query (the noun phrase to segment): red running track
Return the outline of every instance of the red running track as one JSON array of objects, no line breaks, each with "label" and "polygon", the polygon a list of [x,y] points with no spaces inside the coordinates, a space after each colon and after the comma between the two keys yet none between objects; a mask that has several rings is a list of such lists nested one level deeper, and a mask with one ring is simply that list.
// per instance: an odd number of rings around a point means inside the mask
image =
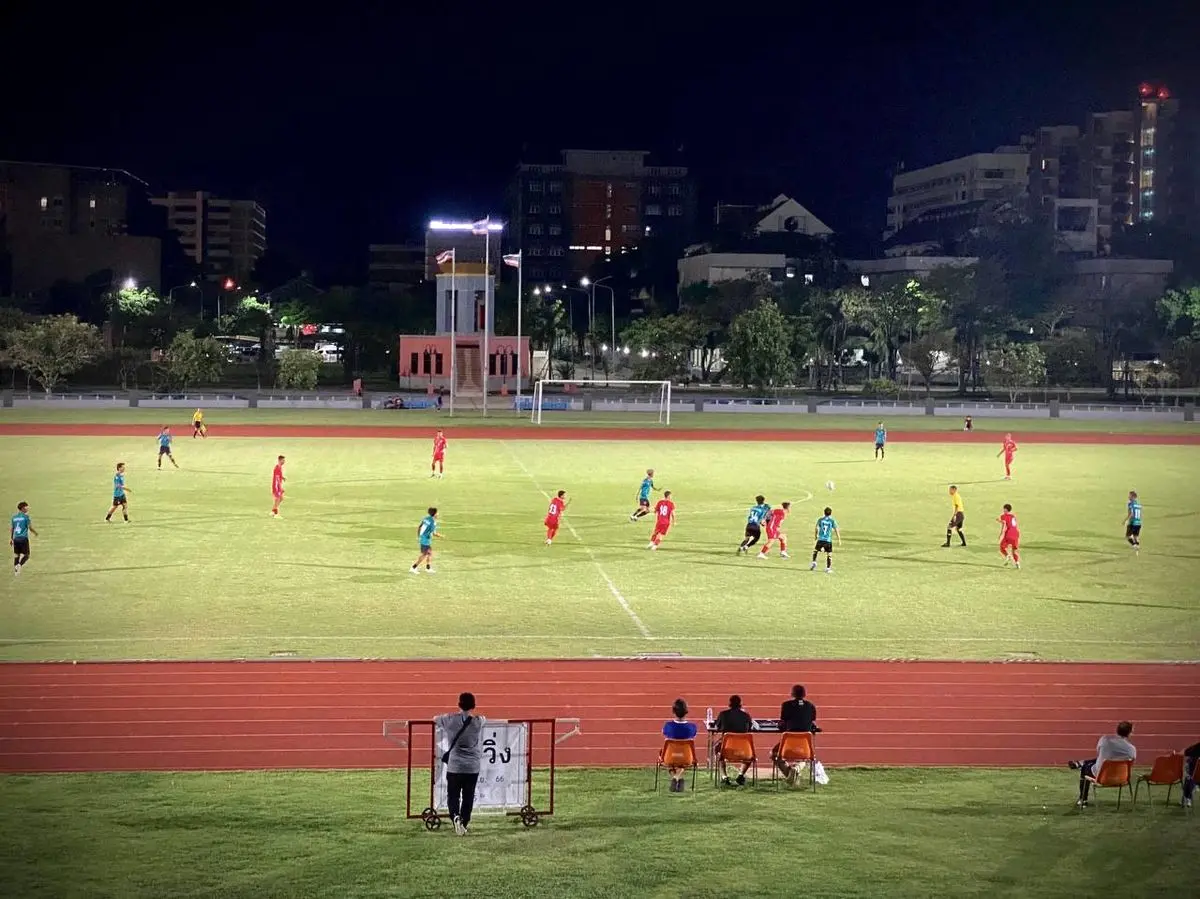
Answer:
[{"label": "red running track", "polygon": [[[778,442],[865,442],[872,437],[869,429],[755,429],[751,432],[732,429],[572,427],[456,426],[447,422],[445,429],[451,439],[571,441],[742,441],[750,432],[755,440]],[[209,429],[210,436],[273,439],[306,438],[400,439],[429,439],[426,427],[268,425],[219,425]],[[1087,445],[1200,445],[1200,434],[1078,432],[1058,432],[1034,432],[1019,435],[1020,443]],[[0,436],[58,436],[113,437],[144,436],[155,429],[135,424],[1,423]],[[948,430],[944,431],[889,431],[889,441],[907,443],[1001,443],[997,432]]]},{"label": "red running track", "polygon": [[[403,752],[382,738],[381,723],[388,719],[424,719],[450,709],[461,689],[476,691],[482,714],[496,718],[569,717],[582,719],[582,734],[560,745],[558,759],[563,765],[632,766],[650,763],[659,744],[659,729],[677,695],[687,698],[698,721],[707,706],[720,709],[730,692],[739,692],[753,715],[773,718],[791,683],[804,682],[819,709],[821,757],[830,765],[975,766],[1049,766],[1091,753],[1097,738],[1122,718],[1132,718],[1142,760],[1200,740],[1200,665],[686,660],[580,660],[576,661],[364,662],[172,662],[0,664],[0,772],[384,768],[403,765]],[[757,750],[765,759],[771,740],[764,734]]]}]

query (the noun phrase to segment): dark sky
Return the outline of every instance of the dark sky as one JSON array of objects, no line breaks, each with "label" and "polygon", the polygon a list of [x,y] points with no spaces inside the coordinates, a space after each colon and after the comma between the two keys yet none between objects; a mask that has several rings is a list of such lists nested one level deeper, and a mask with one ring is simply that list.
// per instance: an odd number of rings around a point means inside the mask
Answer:
[{"label": "dark sky", "polygon": [[704,201],[757,202],[786,191],[836,229],[882,228],[889,166],[901,159],[913,167],[1011,142],[1037,124],[1078,123],[1087,110],[1127,106],[1140,79],[1163,78],[1181,98],[1200,104],[1199,3],[1026,2],[956,3],[852,4],[820,4],[823,13],[772,11],[819,4],[671,5],[678,15],[647,13],[658,4],[534,5],[417,4],[331,4],[320,14],[279,17],[246,2],[231,16],[130,12],[112,6],[101,14],[0,12],[0,32],[7,34],[1,157],[124,167],[161,188],[198,188],[260,197],[268,209],[268,240],[323,268],[363,255],[367,243],[417,237],[430,215],[501,213],[504,186],[525,146],[550,152],[565,147],[644,149],[681,154],[699,176]]}]

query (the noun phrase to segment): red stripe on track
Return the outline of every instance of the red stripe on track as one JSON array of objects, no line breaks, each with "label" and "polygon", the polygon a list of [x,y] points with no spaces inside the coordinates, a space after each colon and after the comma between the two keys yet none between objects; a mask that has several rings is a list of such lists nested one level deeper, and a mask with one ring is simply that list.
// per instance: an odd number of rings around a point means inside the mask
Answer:
[{"label": "red stripe on track", "polygon": [[[865,429],[754,429],[748,432],[736,429],[697,429],[525,426],[470,427],[447,423],[444,428],[452,439],[486,440],[693,441],[714,442],[743,440],[751,432],[756,440],[779,442],[866,442],[871,436]],[[427,430],[414,427],[354,426],[333,427],[293,425],[226,425],[209,432],[214,436],[267,439],[308,438],[395,439],[427,439]],[[1021,443],[1088,445],[1200,445],[1200,434],[1077,432],[1058,432],[1032,432],[1020,435]],[[1,423],[0,436],[53,436],[120,437],[144,436],[154,429],[134,424]],[[951,430],[948,424],[946,432],[889,431],[889,441],[907,443],[972,443],[999,444],[999,437],[993,432]]]},{"label": "red stripe on track", "polygon": [[[820,710],[820,755],[830,765],[1054,765],[1085,753],[1122,717],[1136,721],[1135,740],[1144,759],[1194,742],[1200,711],[1200,666],[1196,665],[682,660],[661,661],[581,660],[577,661],[130,663],[0,665],[0,771],[236,770],[252,768],[384,768],[402,765],[404,754],[380,735],[384,719],[425,719],[448,708],[461,687],[476,690],[483,714],[498,718],[567,717],[582,719],[582,733],[559,746],[558,760],[563,765],[624,766],[648,764],[659,745],[659,729],[677,695],[689,699],[695,720],[703,717],[705,706],[721,707],[729,693],[740,692],[747,708],[760,717],[773,716],[792,682],[803,681]],[[774,737],[760,735],[758,750],[764,760]]]}]

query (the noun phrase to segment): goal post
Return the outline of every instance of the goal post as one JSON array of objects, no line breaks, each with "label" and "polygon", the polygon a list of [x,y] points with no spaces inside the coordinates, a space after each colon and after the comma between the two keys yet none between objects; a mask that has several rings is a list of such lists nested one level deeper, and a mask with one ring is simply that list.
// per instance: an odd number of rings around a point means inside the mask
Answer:
[{"label": "goal post", "polygon": [[554,413],[569,412],[598,413],[625,413],[632,420],[652,421],[662,425],[670,425],[672,386],[669,380],[655,381],[633,380],[570,380],[544,379],[535,382],[531,404],[531,421],[535,424],[542,424],[547,412],[552,420]]}]

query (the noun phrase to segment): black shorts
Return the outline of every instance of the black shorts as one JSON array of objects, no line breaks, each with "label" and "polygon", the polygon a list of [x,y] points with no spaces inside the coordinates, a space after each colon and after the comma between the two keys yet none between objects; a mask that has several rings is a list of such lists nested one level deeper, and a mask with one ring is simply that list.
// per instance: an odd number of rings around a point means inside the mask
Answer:
[{"label": "black shorts", "polygon": [[166,455],[171,455],[171,448],[168,446],[160,446],[159,452],[159,456]]},{"label": "black shorts", "polygon": [[1141,528],[1141,524],[1135,525],[1131,524],[1126,527],[1126,537],[1135,537],[1140,536]]},{"label": "black shorts", "polygon": [[948,524],[948,528],[953,529],[960,529],[963,527],[964,519],[964,512],[955,512],[952,516]]},{"label": "black shorts", "polygon": [[875,447],[876,450],[882,450],[885,448],[885,444],[881,442],[876,442]]},{"label": "black shorts", "polygon": [[432,553],[432,544],[423,544],[419,543],[419,554],[423,556],[428,555]]},{"label": "black shorts", "polygon": [[120,506],[127,506],[127,496],[119,496],[121,497],[114,496],[112,501],[113,507]]},{"label": "black shorts", "polygon": [[814,552],[818,553],[822,552],[829,553],[833,553],[833,546],[831,541],[823,540],[819,540],[815,543]]},{"label": "black shorts", "polygon": [[650,500],[647,498],[638,498],[638,504],[639,508],[650,508]]},{"label": "black shorts", "polygon": [[203,426],[202,422],[197,421],[193,423],[195,431],[200,431]]},{"label": "black shorts", "polygon": [[748,523],[745,528],[745,537],[749,538],[752,537],[761,537],[761,529],[760,525]]},{"label": "black shorts", "polygon": [[30,544],[28,538],[15,538],[12,543],[12,547],[15,555],[22,555],[26,556],[30,555]]}]

